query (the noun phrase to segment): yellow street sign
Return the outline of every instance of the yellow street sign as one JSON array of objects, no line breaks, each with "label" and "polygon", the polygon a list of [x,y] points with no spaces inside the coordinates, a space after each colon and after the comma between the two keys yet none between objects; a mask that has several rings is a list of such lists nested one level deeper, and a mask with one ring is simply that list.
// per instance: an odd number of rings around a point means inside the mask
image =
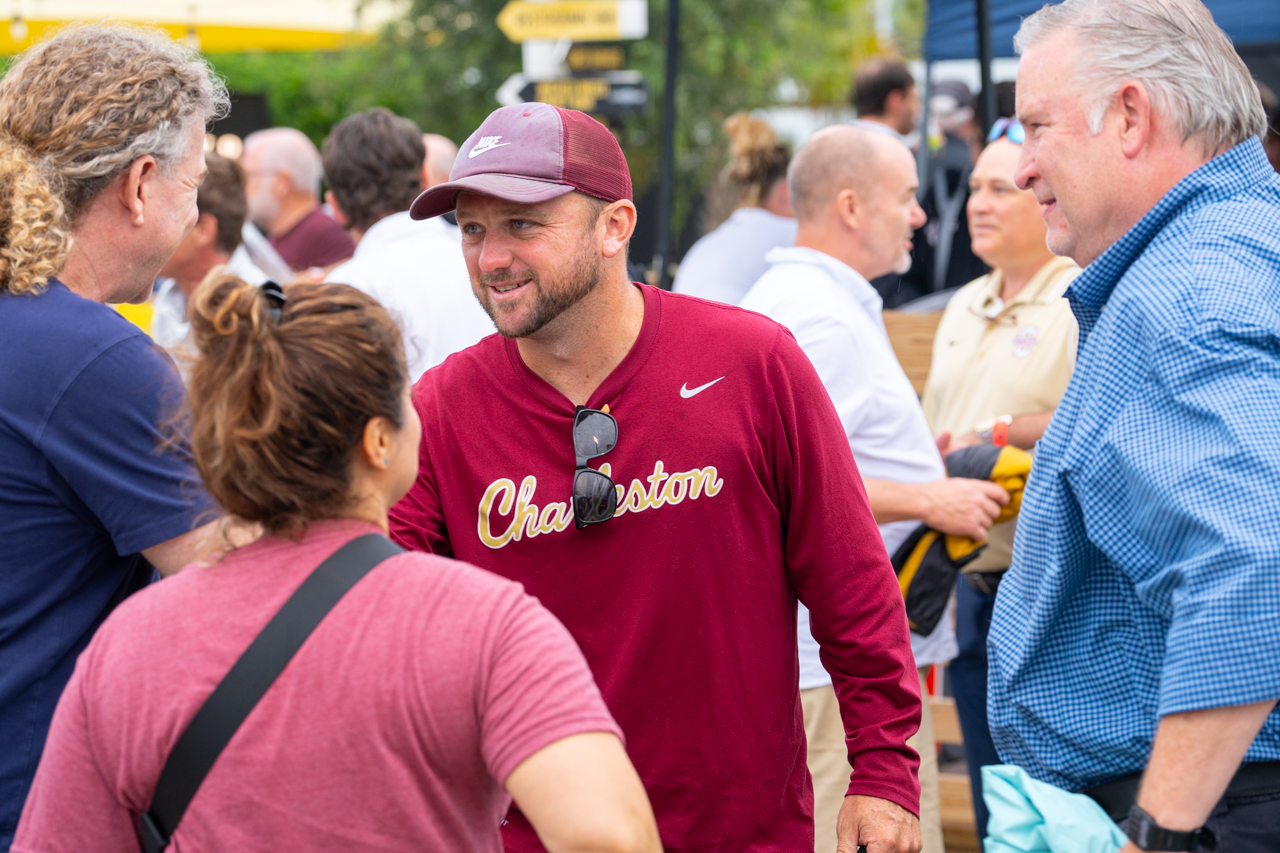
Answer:
[{"label": "yellow street sign", "polygon": [[566,38],[576,42],[605,41],[641,38],[647,35],[647,0],[554,0],[550,2],[531,2],[527,0],[510,0],[498,15],[497,23],[502,32],[512,41],[518,43],[535,39],[556,40]]},{"label": "yellow street sign", "polygon": [[[291,29],[264,27],[207,25],[191,26],[179,23],[145,22],[146,26],[156,26],[177,40],[198,48],[207,53],[253,51],[291,51],[334,50],[366,44],[372,40],[370,36],[360,33],[348,33],[319,30]],[[18,25],[11,21],[8,27],[4,27],[4,19],[0,19],[0,56],[17,54],[67,25],[67,21],[43,20],[23,20]]]}]

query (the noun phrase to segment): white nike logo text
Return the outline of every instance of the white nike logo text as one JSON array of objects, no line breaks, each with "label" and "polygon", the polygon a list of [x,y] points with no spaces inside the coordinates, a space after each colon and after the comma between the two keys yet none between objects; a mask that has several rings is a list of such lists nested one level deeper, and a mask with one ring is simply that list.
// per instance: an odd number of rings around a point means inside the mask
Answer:
[{"label": "white nike logo text", "polygon": [[687,399],[696,395],[710,387],[725,378],[723,376],[693,389],[687,389],[687,383],[682,384],[680,391],[681,397]]},{"label": "white nike logo text", "polygon": [[472,159],[479,155],[495,148],[511,144],[512,143],[498,143],[502,136],[487,136],[481,138],[472,149],[468,152],[468,158]]}]

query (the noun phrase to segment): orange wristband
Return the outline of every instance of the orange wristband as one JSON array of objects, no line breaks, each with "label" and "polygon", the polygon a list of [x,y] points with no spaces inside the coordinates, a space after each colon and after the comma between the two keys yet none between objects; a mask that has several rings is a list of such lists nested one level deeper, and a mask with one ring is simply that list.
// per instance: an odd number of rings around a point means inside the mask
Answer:
[{"label": "orange wristband", "polygon": [[1009,426],[1008,422],[998,421],[993,427],[991,433],[991,442],[994,446],[1003,447],[1007,446]]}]

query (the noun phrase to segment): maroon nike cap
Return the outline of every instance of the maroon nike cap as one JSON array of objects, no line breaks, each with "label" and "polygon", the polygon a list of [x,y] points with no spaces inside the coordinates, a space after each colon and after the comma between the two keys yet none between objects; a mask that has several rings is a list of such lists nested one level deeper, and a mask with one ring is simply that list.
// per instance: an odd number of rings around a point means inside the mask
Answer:
[{"label": "maroon nike cap", "polygon": [[419,221],[455,210],[458,193],[465,190],[518,203],[535,203],[552,199],[575,190],[606,201],[632,200],[633,192],[628,166],[615,137],[606,127],[581,112],[533,102],[496,109],[463,144],[447,182],[433,187],[420,194],[409,209],[412,218]]}]

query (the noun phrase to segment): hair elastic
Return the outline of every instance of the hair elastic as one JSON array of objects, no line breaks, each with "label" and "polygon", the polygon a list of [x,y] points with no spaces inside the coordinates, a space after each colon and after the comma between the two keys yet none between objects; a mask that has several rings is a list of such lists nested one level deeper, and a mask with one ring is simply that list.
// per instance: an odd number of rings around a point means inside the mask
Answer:
[{"label": "hair elastic", "polygon": [[263,297],[267,300],[272,318],[276,323],[280,322],[283,308],[287,300],[286,296],[280,284],[272,280],[266,280],[259,289]]}]

